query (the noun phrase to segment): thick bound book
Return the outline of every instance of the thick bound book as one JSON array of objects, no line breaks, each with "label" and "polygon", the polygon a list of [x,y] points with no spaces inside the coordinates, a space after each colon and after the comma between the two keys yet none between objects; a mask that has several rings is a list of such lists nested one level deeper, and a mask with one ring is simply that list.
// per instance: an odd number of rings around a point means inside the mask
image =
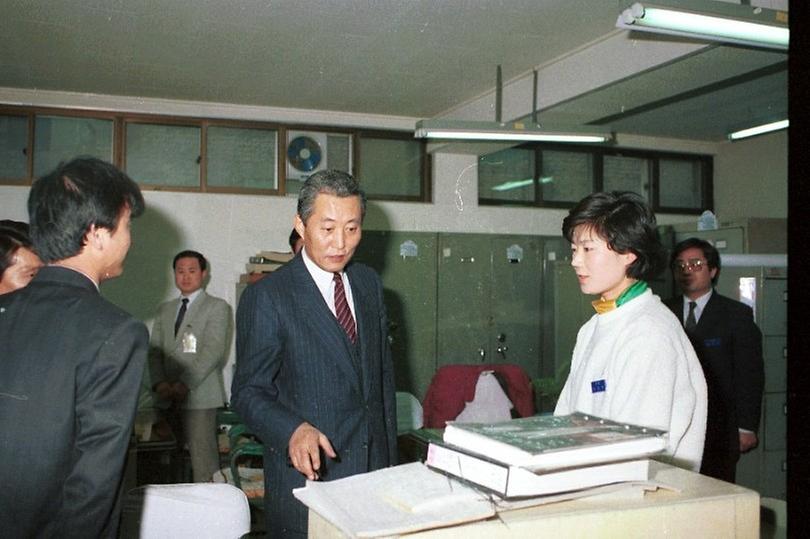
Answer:
[{"label": "thick bound book", "polygon": [[646,481],[649,477],[649,460],[641,459],[622,461],[541,472],[533,472],[524,468],[509,465],[466,452],[458,448],[431,442],[428,449],[426,464],[430,467],[484,488],[506,499],[534,496],[541,496],[589,488],[613,483],[633,481]]},{"label": "thick bound book", "polygon": [[467,423],[447,422],[442,441],[471,453],[502,463],[535,471],[548,470],[639,458],[655,454],[664,450],[667,442],[665,431],[634,425],[620,423],[586,414],[576,413],[565,416],[533,416],[495,423]]}]

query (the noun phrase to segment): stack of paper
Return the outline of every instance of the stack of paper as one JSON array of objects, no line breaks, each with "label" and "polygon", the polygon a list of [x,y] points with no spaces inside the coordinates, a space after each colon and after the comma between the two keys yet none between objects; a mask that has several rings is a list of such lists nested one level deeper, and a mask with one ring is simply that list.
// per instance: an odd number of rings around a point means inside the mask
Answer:
[{"label": "stack of paper", "polygon": [[418,462],[383,469],[338,480],[325,482],[308,481],[305,487],[292,491],[295,497],[350,537],[373,537],[393,535],[484,519],[494,515],[496,510],[486,495],[470,487],[429,470],[424,464]]}]

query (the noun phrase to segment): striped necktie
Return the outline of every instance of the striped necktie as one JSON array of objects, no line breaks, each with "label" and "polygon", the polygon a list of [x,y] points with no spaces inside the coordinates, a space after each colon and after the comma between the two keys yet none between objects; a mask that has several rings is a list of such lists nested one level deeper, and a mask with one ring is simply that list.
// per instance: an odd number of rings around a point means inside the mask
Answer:
[{"label": "striped necktie", "polygon": [[357,336],[355,322],[348,304],[346,297],[342,278],[340,273],[334,273],[333,281],[335,285],[334,294],[336,317],[339,323],[343,328],[352,343],[355,344],[357,340]]}]

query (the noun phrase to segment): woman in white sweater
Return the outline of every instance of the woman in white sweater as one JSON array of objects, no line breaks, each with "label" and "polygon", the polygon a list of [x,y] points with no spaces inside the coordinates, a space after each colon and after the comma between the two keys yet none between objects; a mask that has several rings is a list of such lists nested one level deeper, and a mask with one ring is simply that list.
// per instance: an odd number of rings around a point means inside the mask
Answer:
[{"label": "woman in white sweater", "polygon": [[655,216],[640,196],[627,192],[593,193],[577,204],[563,221],[562,232],[572,245],[572,265],[583,293],[601,297],[593,302],[596,313],[579,331],[573,354],[570,373],[558,400],[554,415],[564,415],[577,411],[615,420],[669,431],[668,442],[663,459],[681,467],[695,471],[699,470],[705,435],[707,406],[707,389],[701,365],[679,321],[648,287],[646,281],[663,269],[665,255],[656,231]]}]

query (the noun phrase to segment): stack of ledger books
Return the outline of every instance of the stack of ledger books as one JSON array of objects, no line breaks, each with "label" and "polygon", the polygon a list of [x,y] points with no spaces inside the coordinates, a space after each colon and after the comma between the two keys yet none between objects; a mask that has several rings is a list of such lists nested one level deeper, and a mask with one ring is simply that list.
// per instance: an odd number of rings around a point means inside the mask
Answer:
[{"label": "stack of ledger books", "polygon": [[448,422],[441,442],[430,442],[425,463],[432,468],[484,488],[506,499],[554,494],[620,482],[647,481],[649,477],[649,457],[664,450],[667,442],[665,431],[617,422],[581,413],[562,416],[535,416],[494,423],[466,423]]},{"label": "stack of ledger books", "polygon": [[245,283],[252,283],[256,281],[279,268],[293,258],[294,254],[290,252],[286,253],[271,251],[261,251],[254,256],[249,257],[249,261],[246,265],[246,273],[240,276],[240,282]]}]

